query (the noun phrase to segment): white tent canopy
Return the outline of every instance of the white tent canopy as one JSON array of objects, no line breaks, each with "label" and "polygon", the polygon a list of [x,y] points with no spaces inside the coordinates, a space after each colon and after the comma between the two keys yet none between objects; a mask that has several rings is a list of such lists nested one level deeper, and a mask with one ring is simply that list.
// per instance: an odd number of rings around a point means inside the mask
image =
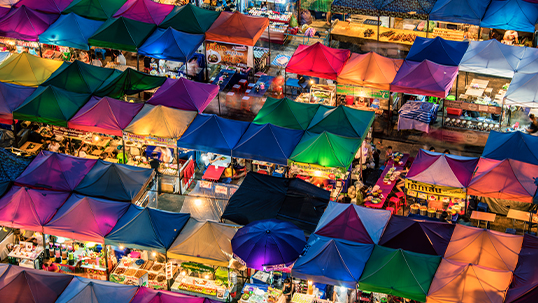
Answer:
[{"label": "white tent canopy", "polygon": [[515,74],[505,95],[505,104],[509,105],[513,105],[532,108],[538,108],[538,73],[528,74],[523,74],[519,72]]},{"label": "white tent canopy", "polygon": [[494,39],[490,40],[484,41],[471,41],[467,50],[461,61],[459,68],[460,71],[482,74],[507,78],[512,78],[526,52],[526,48],[522,47],[505,45]]}]

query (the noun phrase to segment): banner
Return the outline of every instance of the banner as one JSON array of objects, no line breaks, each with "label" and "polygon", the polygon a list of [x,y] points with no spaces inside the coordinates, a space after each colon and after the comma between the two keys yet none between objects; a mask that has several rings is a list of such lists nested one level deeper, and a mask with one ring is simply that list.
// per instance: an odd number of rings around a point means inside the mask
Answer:
[{"label": "banner", "polygon": [[331,167],[326,167],[314,164],[301,163],[288,160],[290,168],[290,175],[296,174],[301,175],[308,175],[316,177],[319,177],[332,180],[344,179],[347,171],[345,168]]},{"label": "banner", "polygon": [[226,65],[240,67],[242,68],[253,67],[253,52],[252,47],[245,46],[225,43],[212,41],[208,41],[206,44],[206,59],[208,63]]},{"label": "banner", "polygon": [[410,192],[417,193],[417,197],[421,198],[425,197],[426,198],[430,195],[443,196],[466,199],[466,188],[455,188],[453,187],[439,186],[415,181],[407,179],[405,181],[405,188]]},{"label": "banner", "polygon": [[346,95],[350,95],[367,98],[389,99],[390,95],[390,92],[385,90],[381,90],[373,88],[364,87],[351,85],[337,85],[337,94]]},{"label": "banner", "polygon": [[458,100],[445,100],[443,105],[447,108],[452,108],[465,110],[472,111],[486,112],[487,113],[498,114],[498,115],[502,113],[502,107],[498,106],[491,106],[472,103],[460,101]]},{"label": "banner", "polygon": [[173,139],[168,139],[149,136],[142,136],[129,133],[123,133],[123,139],[125,140],[125,144],[128,146],[134,143],[138,143],[144,145],[148,145],[163,146],[175,148],[177,144],[177,141]]}]

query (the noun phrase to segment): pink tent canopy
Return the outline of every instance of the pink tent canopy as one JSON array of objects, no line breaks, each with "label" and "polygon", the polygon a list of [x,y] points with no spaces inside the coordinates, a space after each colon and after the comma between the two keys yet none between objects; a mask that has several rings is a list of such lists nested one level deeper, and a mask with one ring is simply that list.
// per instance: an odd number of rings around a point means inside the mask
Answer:
[{"label": "pink tent canopy", "polygon": [[454,82],[458,73],[458,66],[448,66],[434,63],[434,62],[427,60],[420,62],[414,62],[405,60],[396,75],[390,86],[391,91],[412,94],[416,94],[443,98],[447,96]]},{"label": "pink tent canopy", "polygon": [[48,151],[41,151],[38,155],[15,181],[16,184],[37,188],[70,192],[74,190],[79,183],[95,164],[97,160],[74,157],[69,155],[56,153]]},{"label": "pink tent canopy", "polygon": [[535,199],[536,187],[534,183],[534,179],[537,175],[538,169],[538,165],[535,165],[511,159],[506,159],[501,161],[492,159],[480,158],[476,171],[468,187],[468,194],[472,195],[532,203]]},{"label": "pink tent canopy", "polygon": [[72,194],[62,207],[58,211],[49,223],[45,224],[44,231],[46,234],[58,236],[84,241],[91,241],[100,243],[104,243],[104,238],[113,228],[119,219],[127,210],[130,204],[125,202],[118,202],[95,198],[92,198],[76,194]]},{"label": "pink tent canopy", "polygon": [[113,18],[117,18],[122,16],[131,19],[147,23],[151,23],[157,25],[159,25],[173,9],[175,5],[170,5],[158,3],[151,0],[129,0],[114,14]]},{"label": "pink tent canopy", "polygon": [[21,0],[14,5],[17,9],[18,7],[25,6],[30,9],[45,13],[52,13],[59,14],[65,9],[66,9],[73,0]]},{"label": "pink tent canopy", "polygon": [[538,297],[538,262],[535,261],[538,260],[538,238],[525,233],[522,248],[520,252],[517,266],[514,272],[514,276],[506,297],[506,302],[530,303],[534,303]]},{"label": "pink tent canopy", "polygon": [[118,136],[122,136],[122,131],[132,120],[142,108],[144,104],[140,103],[130,103],[108,97],[101,98],[94,96],[68,121],[68,127],[85,131],[94,132]]},{"label": "pink tent canopy", "polygon": [[42,231],[42,226],[46,224],[54,215],[58,209],[62,206],[69,196],[70,193],[31,189],[17,186],[13,186],[0,200],[0,225],[15,228],[26,229],[36,231]]},{"label": "pink tent canopy", "polygon": [[182,110],[203,112],[209,104],[219,92],[219,87],[216,85],[197,82],[183,78],[175,79],[168,78],[164,83],[148,101],[147,104],[157,105],[161,105]]},{"label": "pink tent canopy", "polygon": [[478,162],[478,158],[467,157],[431,152],[420,150],[407,175],[407,179],[434,185],[458,188],[466,188],[470,181],[474,170]]},{"label": "pink tent canopy", "polygon": [[40,12],[30,9],[25,6],[22,6],[18,8],[13,8],[10,12],[0,19],[0,36],[29,41],[37,41],[39,35],[45,31],[59,16],[59,14],[49,14]]},{"label": "pink tent canopy", "polygon": [[350,51],[341,49],[333,49],[318,42],[310,46],[306,45],[301,45],[297,48],[286,67],[286,72],[291,73],[327,79],[336,80],[339,73],[341,72],[350,56]]},{"label": "pink tent canopy", "polygon": [[510,234],[484,229],[460,225],[458,224],[455,228],[449,244],[444,256],[447,259],[454,261],[484,266],[495,269],[513,271],[517,265],[519,253],[522,247],[523,240],[523,236]]}]

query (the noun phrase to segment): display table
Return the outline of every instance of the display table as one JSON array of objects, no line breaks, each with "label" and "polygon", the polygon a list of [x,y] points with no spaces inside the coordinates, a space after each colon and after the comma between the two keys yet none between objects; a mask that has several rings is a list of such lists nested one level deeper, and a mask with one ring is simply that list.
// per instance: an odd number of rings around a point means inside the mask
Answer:
[{"label": "display table", "polygon": [[39,269],[39,262],[38,257],[42,254],[43,250],[42,246],[33,247],[31,243],[25,242],[21,242],[21,244],[14,246],[13,250],[8,254],[8,258],[9,257],[20,259],[19,266],[23,266],[23,267]]},{"label": "display table", "polygon": [[[513,227],[515,230],[515,222],[516,220],[521,221],[523,221],[524,226],[523,229],[524,231],[526,229],[526,225],[529,221],[531,218],[531,213],[514,209],[510,209],[508,212],[507,217],[508,219],[512,219]],[[538,217],[536,214],[532,214],[532,223],[538,223]]]},{"label": "display table", "polygon": [[478,226],[479,228],[481,221],[494,222],[496,217],[496,214],[477,211],[473,211],[471,215],[471,219],[478,220],[477,228]]},{"label": "display table", "polygon": [[271,287],[267,285],[245,283],[243,288],[241,297],[239,301],[241,303],[285,303],[286,301],[285,297],[282,295],[282,291],[278,289]]},{"label": "display table", "polygon": [[406,118],[400,116],[398,120],[398,131],[400,130],[413,129],[429,133],[429,129],[430,127],[428,123],[421,122],[417,120]]},{"label": "display table", "polygon": [[207,180],[217,182],[226,168],[227,167],[210,165],[206,170],[203,176],[202,177],[203,180]]},{"label": "display table", "polygon": [[[219,73],[212,82],[212,84],[217,85],[219,85],[220,91],[222,91],[226,89],[229,85],[232,79],[236,72],[231,70],[221,70]],[[220,78],[223,77],[221,81]]]},{"label": "display table", "polygon": [[[266,75],[262,75],[256,83],[255,85],[248,94],[248,96],[253,97],[263,97],[267,91],[270,87],[274,78],[274,77]],[[261,86],[261,85],[263,82],[263,90]]]},{"label": "display table", "polygon": [[421,31],[406,30],[400,29],[395,29],[383,27],[379,27],[375,25],[357,23],[341,22],[337,22],[333,27],[331,31],[331,35],[336,35],[371,40],[378,40],[378,28],[379,30],[379,42],[385,42],[412,45],[417,36],[426,38],[426,33]]},{"label": "display table", "polygon": [[28,141],[27,142],[23,144],[19,149],[28,153],[36,153],[40,150],[43,145],[41,144]]},{"label": "display table", "polygon": [[188,276],[184,276],[180,275],[174,282],[171,289],[172,291],[187,294],[205,297],[215,300],[225,302],[229,294],[229,290],[224,287],[220,281],[197,278],[192,277]]},{"label": "display table", "polygon": [[409,154],[403,154],[403,156],[400,160],[401,164],[394,164],[393,160],[391,159],[388,161],[386,166],[380,177],[377,181],[376,184],[382,192],[383,198],[381,198],[381,202],[377,203],[373,203],[369,201],[364,204],[365,207],[374,208],[382,208],[387,198],[391,192],[398,180],[396,180],[390,184],[385,184],[384,178],[388,171],[394,166],[396,172],[403,170],[409,158]]}]

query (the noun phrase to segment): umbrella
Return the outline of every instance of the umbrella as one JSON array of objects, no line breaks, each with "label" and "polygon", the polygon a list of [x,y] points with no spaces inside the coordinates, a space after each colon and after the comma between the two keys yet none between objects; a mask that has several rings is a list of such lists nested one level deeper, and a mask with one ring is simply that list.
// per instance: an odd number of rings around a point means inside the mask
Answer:
[{"label": "umbrella", "polygon": [[244,264],[245,266],[259,270],[270,270],[281,269],[290,265],[297,259],[302,252],[306,243],[304,233],[292,223],[273,219],[263,220],[253,222],[239,229],[231,241],[234,257]]}]

